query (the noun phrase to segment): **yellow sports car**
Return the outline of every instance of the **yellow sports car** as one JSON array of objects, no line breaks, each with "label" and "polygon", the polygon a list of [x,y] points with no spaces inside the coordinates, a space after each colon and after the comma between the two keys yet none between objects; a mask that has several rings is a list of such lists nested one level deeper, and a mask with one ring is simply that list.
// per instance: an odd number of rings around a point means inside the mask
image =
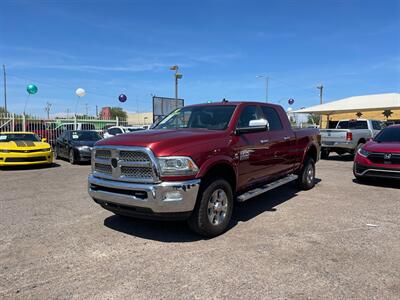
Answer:
[{"label": "yellow sports car", "polygon": [[0,131],[0,166],[28,165],[41,164],[52,164],[53,160],[53,152],[51,146],[47,143],[45,139],[40,140],[39,136],[31,132],[9,132],[1,133]]}]

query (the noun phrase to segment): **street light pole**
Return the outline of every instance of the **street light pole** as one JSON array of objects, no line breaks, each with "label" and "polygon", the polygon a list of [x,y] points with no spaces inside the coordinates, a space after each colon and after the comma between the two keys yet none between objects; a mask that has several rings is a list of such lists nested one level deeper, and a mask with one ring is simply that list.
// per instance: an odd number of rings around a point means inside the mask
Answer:
[{"label": "street light pole", "polygon": [[5,113],[7,113],[7,98],[6,83],[6,69],[4,64],[3,63],[3,67],[4,83],[4,105]]},{"label": "street light pole", "polygon": [[269,77],[264,75],[257,75],[256,78],[265,78],[265,99],[266,103],[268,103],[269,93],[268,94],[269,90]]},{"label": "street light pole", "polygon": [[[317,90],[318,88],[320,92],[320,106],[323,102],[323,86],[322,84],[319,86],[317,86]],[[322,113],[320,116],[319,125],[321,129],[322,127]]]},{"label": "street light pole", "polygon": [[174,76],[175,78],[175,99],[178,99],[178,80],[182,78],[183,77],[182,74],[178,73],[179,68],[178,65],[173,65],[175,66],[170,67],[170,70],[174,70],[175,72]]}]

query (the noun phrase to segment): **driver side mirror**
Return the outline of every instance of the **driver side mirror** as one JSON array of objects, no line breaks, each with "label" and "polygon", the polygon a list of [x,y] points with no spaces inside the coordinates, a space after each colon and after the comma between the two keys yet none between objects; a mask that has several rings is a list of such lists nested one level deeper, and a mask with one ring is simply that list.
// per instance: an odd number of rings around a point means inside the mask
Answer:
[{"label": "driver side mirror", "polygon": [[46,138],[42,138],[41,141],[43,142],[47,142],[47,139]]},{"label": "driver side mirror", "polygon": [[268,131],[269,129],[269,123],[267,120],[263,119],[260,119],[256,120],[250,120],[249,122],[249,126],[247,127],[241,127],[236,129],[235,133],[237,134],[248,133],[264,131]]}]

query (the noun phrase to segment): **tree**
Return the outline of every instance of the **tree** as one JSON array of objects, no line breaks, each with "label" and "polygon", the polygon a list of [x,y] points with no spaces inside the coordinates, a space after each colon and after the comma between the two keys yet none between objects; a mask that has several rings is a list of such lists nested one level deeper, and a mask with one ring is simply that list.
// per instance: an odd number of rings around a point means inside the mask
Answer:
[{"label": "tree", "polygon": [[394,113],[390,110],[384,110],[382,114],[385,116],[387,121],[388,121],[388,118],[392,116],[391,115]]},{"label": "tree", "polygon": [[127,114],[122,108],[118,107],[111,107],[110,110],[111,114],[111,118],[114,119],[117,117],[120,119],[127,119]]},{"label": "tree", "polygon": [[320,120],[320,116],[318,115],[313,114],[309,114],[307,118],[309,124],[319,124]]}]

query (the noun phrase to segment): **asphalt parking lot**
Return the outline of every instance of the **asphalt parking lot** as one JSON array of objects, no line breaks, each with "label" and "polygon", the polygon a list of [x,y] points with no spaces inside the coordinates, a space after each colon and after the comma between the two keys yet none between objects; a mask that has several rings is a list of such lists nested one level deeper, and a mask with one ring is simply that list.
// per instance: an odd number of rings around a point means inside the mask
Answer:
[{"label": "asphalt parking lot", "polygon": [[398,182],[382,181],[366,186],[353,181],[351,158],[333,157],[328,160],[319,162],[317,166],[318,185],[311,191],[298,191],[294,185],[288,185],[249,201],[237,207],[232,228],[221,237],[205,240],[191,233],[184,223],[135,220],[119,217],[102,209],[89,198],[86,191],[86,177],[90,169],[88,165],[73,166],[63,161],[57,161],[58,166],[52,168],[0,171],[0,298],[38,299],[71,298],[87,299],[156,298],[172,299],[183,298],[220,298],[351,299],[400,299],[400,191]]}]

